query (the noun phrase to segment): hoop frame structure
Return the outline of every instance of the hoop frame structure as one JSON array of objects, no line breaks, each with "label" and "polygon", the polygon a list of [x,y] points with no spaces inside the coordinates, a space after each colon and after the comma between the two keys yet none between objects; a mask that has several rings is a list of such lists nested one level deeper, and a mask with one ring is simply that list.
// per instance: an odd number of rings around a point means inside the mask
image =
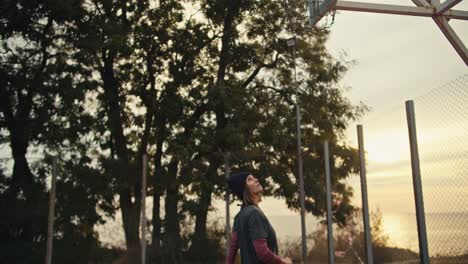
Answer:
[{"label": "hoop frame structure", "polygon": [[353,1],[341,0],[307,0],[307,10],[309,18],[309,24],[315,26],[322,18],[327,13],[332,10],[343,11],[349,11],[398,15],[426,17],[432,18],[443,34],[447,39],[463,61],[468,67],[468,50],[462,41],[448,22],[452,19],[463,20],[468,20],[468,11],[451,9],[463,0],[446,0],[441,3],[440,0],[412,0],[415,6],[396,5]]}]

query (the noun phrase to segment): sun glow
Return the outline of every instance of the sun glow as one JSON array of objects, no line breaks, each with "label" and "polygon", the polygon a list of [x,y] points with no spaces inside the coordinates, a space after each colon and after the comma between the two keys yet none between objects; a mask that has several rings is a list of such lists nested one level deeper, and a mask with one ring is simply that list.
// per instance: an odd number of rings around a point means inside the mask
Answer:
[{"label": "sun glow", "polygon": [[385,164],[393,163],[398,161],[403,160],[409,157],[409,145],[407,135],[403,133],[390,133],[381,133],[371,137],[365,142],[364,142],[367,153],[367,158],[370,162],[387,163]]},{"label": "sun glow", "polygon": [[389,235],[390,237],[394,239],[399,237],[402,231],[402,227],[400,221],[402,220],[397,216],[387,215],[389,216],[384,217],[382,222],[383,226],[383,230],[385,234]]}]

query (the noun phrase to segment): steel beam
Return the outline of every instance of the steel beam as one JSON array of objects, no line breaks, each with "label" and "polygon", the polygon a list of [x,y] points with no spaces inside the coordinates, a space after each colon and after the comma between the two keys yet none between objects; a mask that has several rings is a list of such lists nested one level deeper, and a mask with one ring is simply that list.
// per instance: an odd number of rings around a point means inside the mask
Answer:
[{"label": "steel beam", "polygon": [[[432,17],[437,15],[436,9],[432,7],[428,4],[424,4],[419,0],[414,0],[414,2],[420,5],[416,7],[412,6],[393,5],[383,4],[367,3],[363,2],[347,1],[343,1],[339,0],[341,1],[337,1],[336,10],[353,11],[361,12],[380,13],[386,14],[407,15],[411,16]],[[468,20],[468,11],[456,10],[448,10],[441,15],[447,19],[451,19]]]},{"label": "steel beam", "polygon": [[439,15],[440,15],[444,13],[449,10],[463,0],[446,0],[445,2],[438,6],[437,5],[436,14]]},{"label": "steel beam", "polygon": [[468,20],[468,11],[453,10],[449,9],[454,6],[462,0],[447,0],[441,5],[436,1],[431,5],[423,0],[412,0],[417,5],[416,7],[410,6],[394,5],[347,1],[337,1],[337,2],[335,9],[338,10],[376,13],[400,15],[418,16],[425,17],[432,17],[435,22],[438,26],[467,66],[468,66],[468,52],[463,42],[448,23],[448,20],[455,19]]},{"label": "steel beam", "polygon": [[449,24],[446,18],[438,16],[434,16],[433,19],[442,32],[459,55],[462,59],[464,62],[467,67],[468,65],[468,51],[462,40],[461,40],[453,29]]},{"label": "steel beam", "polygon": [[443,17],[444,17],[448,19],[455,19],[464,20],[468,20],[468,11],[454,10],[448,10],[448,11],[444,13]]},{"label": "steel beam", "polygon": [[380,4],[359,2],[351,1],[337,1],[336,10],[356,11],[361,12],[381,13],[385,14],[389,14],[406,15],[415,16],[432,17],[434,13],[432,9],[421,7],[406,6],[396,5]]},{"label": "steel beam", "polygon": [[423,0],[412,0],[415,5],[419,7],[421,7],[432,8],[432,7],[427,1]]}]

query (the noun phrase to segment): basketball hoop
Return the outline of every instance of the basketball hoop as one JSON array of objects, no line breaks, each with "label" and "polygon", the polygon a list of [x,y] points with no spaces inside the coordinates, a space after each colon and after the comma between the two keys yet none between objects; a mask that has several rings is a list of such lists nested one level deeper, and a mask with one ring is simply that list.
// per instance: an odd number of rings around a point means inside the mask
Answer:
[{"label": "basketball hoop", "polygon": [[335,7],[336,7],[337,0],[308,0],[307,3],[307,9],[309,20],[309,24],[313,26],[316,26],[319,21],[325,16],[330,15],[332,16],[331,22],[329,23],[327,18],[325,25],[326,29],[332,26],[333,25],[336,11]]}]

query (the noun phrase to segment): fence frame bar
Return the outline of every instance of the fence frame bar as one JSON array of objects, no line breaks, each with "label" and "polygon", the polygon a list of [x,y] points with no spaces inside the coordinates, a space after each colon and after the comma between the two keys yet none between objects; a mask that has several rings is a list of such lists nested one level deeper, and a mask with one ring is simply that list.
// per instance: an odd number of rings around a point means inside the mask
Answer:
[{"label": "fence frame bar", "polygon": [[411,156],[411,162],[413,185],[415,199],[416,215],[417,221],[418,235],[420,258],[421,263],[425,264],[429,264],[429,255],[427,237],[424,205],[423,196],[421,177],[419,154],[418,148],[414,104],[413,100],[407,100],[406,103],[406,108],[408,128],[409,139]]},{"label": "fence frame bar", "polygon": [[146,204],[147,182],[147,155],[143,153],[142,158],[142,175],[141,196],[141,263],[144,264],[146,263],[146,225],[147,221],[146,216]]},{"label": "fence frame bar", "polygon": [[362,205],[363,223],[364,227],[365,245],[366,263],[371,264],[373,263],[373,259],[372,242],[370,224],[369,215],[368,196],[367,187],[366,170],[365,151],[364,147],[363,126],[361,125],[357,125],[358,143],[359,152],[360,160],[360,173],[361,187]]},{"label": "fence frame bar", "polygon": [[51,187],[49,197],[49,202],[48,223],[47,238],[46,255],[45,264],[52,264],[53,243],[54,223],[55,209],[56,197],[56,184],[58,169],[58,158],[56,155],[53,159],[52,173],[51,182]]},{"label": "fence frame bar", "polygon": [[330,165],[329,150],[329,146],[328,141],[324,141],[324,150],[325,170],[326,190],[327,212],[327,226],[328,244],[328,248],[329,264],[335,264],[334,251],[333,235],[332,216],[332,205],[331,184]]},{"label": "fence frame bar", "polygon": [[[226,256],[228,255],[230,246],[231,239],[231,235],[230,216],[230,195],[228,191],[227,191],[225,195],[225,200],[226,220],[226,224],[225,222],[226,228]],[[225,171],[225,175],[226,181],[229,177],[230,173],[230,168],[228,159],[228,155],[225,155],[225,163],[224,167]]]}]

